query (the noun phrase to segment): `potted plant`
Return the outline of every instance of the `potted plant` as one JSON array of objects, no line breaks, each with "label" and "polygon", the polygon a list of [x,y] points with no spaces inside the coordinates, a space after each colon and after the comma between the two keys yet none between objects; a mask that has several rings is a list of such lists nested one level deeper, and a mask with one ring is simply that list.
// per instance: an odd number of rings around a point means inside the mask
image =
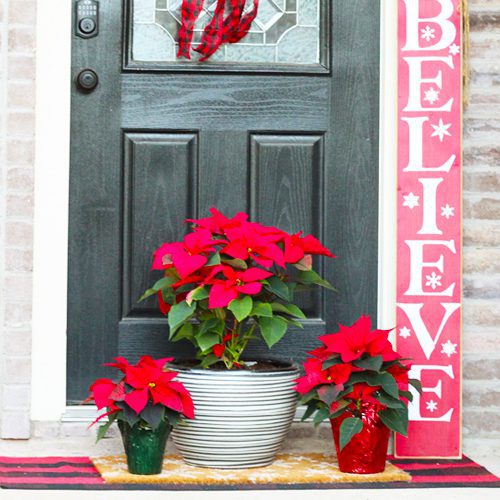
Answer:
[{"label": "potted plant", "polygon": [[394,351],[388,337],[390,330],[371,330],[370,317],[362,316],[351,327],[341,325],[338,333],[328,334],[318,338],[324,345],[311,352],[312,356],[304,362],[305,375],[297,380],[296,390],[302,395],[302,401],[307,407],[303,420],[313,416],[315,425],[330,418],[340,471],[351,473],[371,473],[382,472],[385,467],[390,430],[407,436],[408,412],[407,403],[412,400],[412,394],[409,390],[409,385],[421,392],[421,383],[417,380],[408,378],[410,367],[400,355]]},{"label": "potted plant", "polygon": [[[260,337],[271,348],[282,339],[290,325],[302,326],[299,320],[305,318],[303,311],[293,302],[294,291],[316,285],[333,288],[312,269],[312,255],[334,256],[314,237],[288,233],[279,229],[248,221],[248,214],[240,213],[230,219],[212,207],[210,217],[191,221],[192,229],[182,241],[164,244],[154,252],[153,269],[163,271],[164,275],[141,299],[157,294],[160,310],[168,317],[169,337],[172,341],[190,341],[196,349],[196,361],[175,366],[181,380],[192,393],[197,414],[194,420],[182,424],[173,433],[174,442],[187,463],[200,466],[230,468],[264,466],[272,462],[291,424],[296,409],[297,397],[293,389],[299,370],[292,363],[245,359],[244,355],[249,342]],[[296,268],[294,275],[290,273],[290,267]]]},{"label": "potted plant", "polygon": [[120,430],[127,458],[128,469],[130,473],[144,475],[159,474],[162,469],[164,451],[168,437],[172,429],[181,421],[182,417],[194,418],[194,407],[190,394],[181,382],[174,380],[178,374],[166,366],[173,358],[168,358],[155,360],[148,356],[143,356],[136,365],[130,365],[125,358],[115,358],[115,362],[105,365],[116,368],[124,374],[120,380],[116,382],[106,378],[97,379],[90,387],[91,395],[86,402],[94,401],[98,409],[107,408],[106,412],[98,417],[92,425],[107,416],[109,420],[98,428],[97,440],[102,438],[112,424],[116,421]]}]

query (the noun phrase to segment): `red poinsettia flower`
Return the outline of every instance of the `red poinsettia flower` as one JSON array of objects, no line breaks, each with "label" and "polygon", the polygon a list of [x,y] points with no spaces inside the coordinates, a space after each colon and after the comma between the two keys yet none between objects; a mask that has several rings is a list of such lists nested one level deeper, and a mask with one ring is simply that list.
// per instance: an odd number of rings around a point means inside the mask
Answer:
[{"label": "red poinsettia flower", "polygon": [[346,399],[350,399],[354,401],[360,401],[364,403],[372,403],[376,405],[380,405],[379,401],[372,395],[381,388],[378,386],[370,386],[363,382],[354,384],[353,389],[350,393],[345,396]]},{"label": "red poinsettia flower", "polygon": [[228,245],[221,252],[230,256],[236,259],[246,260],[251,258],[258,264],[266,268],[270,268],[274,263],[284,268],[285,264],[283,252],[276,243],[283,238],[283,232],[276,229],[263,226],[255,223],[245,222],[238,227],[226,230],[226,235],[229,241]]},{"label": "red poinsettia flower", "polygon": [[116,388],[117,384],[111,380],[106,378],[100,378],[95,381],[90,387],[91,397],[96,405],[99,410],[103,408],[110,406],[116,401],[110,397]]},{"label": "red poinsettia flower", "polygon": [[[190,276],[189,276],[178,281],[172,285],[172,289],[175,291],[182,286],[187,284],[194,283],[199,286],[203,286],[212,282],[212,278],[222,271],[223,265],[218,264],[220,265],[208,266],[203,267]],[[194,291],[193,289],[190,293]]]},{"label": "red poinsettia flower", "polygon": [[226,334],[222,339],[222,343],[217,344],[212,347],[212,351],[214,355],[220,358],[222,357],[225,351],[226,347],[226,343],[230,341],[234,338],[238,337],[238,334],[234,334],[233,333],[229,334]]},{"label": "red poinsettia flower", "polygon": [[226,347],[224,344],[217,344],[212,347],[212,351],[215,356],[219,358],[221,358],[223,355],[225,351]]},{"label": "red poinsettia flower", "polygon": [[125,373],[127,368],[130,366],[129,362],[123,357],[116,357],[114,358],[115,362],[111,363],[105,363],[104,366],[106,366],[116,368]]},{"label": "red poinsettia flower", "polygon": [[212,281],[212,285],[209,296],[209,309],[226,307],[231,301],[239,297],[240,294],[254,295],[259,293],[262,289],[261,281],[273,275],[272,273],[258,268],[251,268],[244,271],[237,271],[229,266],[219,266],[226,280],[218,279]]},{"label": "red poinsettia flower", "polygon": [[166,358],[159,360],[155,360],[148,356],[143,356],[136,365],[127,367],[125,378],[125,382],[134,389],[126,395],[125,401],[136,413],[140,413],[145,407],[150,397],[152,398],[154,404],[159,403],[167,407],[184,414],[189,418],[193,418],[194,414],[194,409],[192,401],[187,390],[179,390],[182,385],[171,381],[177,376],[176,372],[163,370],[165,363],[172,360],[172,358]]},{"label": "red poinsettia flower", "polygon": [[161,270],[175,267],[180,277],[185,278],[205,265],[208,261],[208,257],[204,254],[214,251],[215,245],[226,243],[222,240],[213,240],[211,232],[205,229],[199,229],[201,230],[187,234],[182,242],[166,243],[155,251],[152,269],[157,270]]},{"label": "red poinsettia flower", "polygon": [[343,384],[348,380],[352,370],[352,365],[341,363],[325,369],[322,368],[323,363],[320,359],[308,358],[303,365],[306,373],[304,377],[297,379],[296,391],[304,395],[319,385],[326,384],[331,384],[338,385]]},{"label": "red poinsettia flower", "polygon": [[169,312],[172,306],[163,299],[163,295],[162,291],[158,291],[157,293],[158,301],[158,306],[162,314],[167,315]]},{"label": "red poinsettia flower", "polygon": [[404,367],[397,364],[387,368],[387,372],[393,376],[396,381],[399,390],[404,391],[408,391],[409,377],[409,372],[411,365],[404,366]]},{"label": "red poinsettia flower", "polygon": [[286,236],[284,240],[284,254],[285,262],[294,264],[300,262],[307,255],[323,255],[332,258],[336,257],[326,248],[322,245],[318,239],[311,235],[305,237],[301,237],[302,231],[295,234]]},{"label": "red poinsettia flower", "polygon": [[392,349],[392,346],[388,339],[388,334],[390,330],[377,330],[371,331],[371,321],[369,317],[364,315],[355,323],[349,327],[341,325],[338,333],[325,335],[320,338],[330,353],[339,353],[343,362],[350,362],[360,358],[363,354],[368,353],[371,357],[381,355],[384,361],[391,361],[396,359],[400,356]]},{"label": "red poinsettia flower", "polygon": [[186,222],[190,222],[196,225],[196,231],[200,228],[209,230],[212,234],[219,234],[223,235],[227,229],[238,227],[248,219],[248,214],[241,212],[237,213],[233,218],[229,218],[224,215],[215,208],[213,206],[210,210],[213,216],[200,219],[187,219]]},{"label": "red poinsettia flower", "polygon": [[313,350],[308,353],[314,357],[319,359],[323,361],[327,359],[332,356],[332,352],[329,351],[327,347],[323,346],[322,346]]}]

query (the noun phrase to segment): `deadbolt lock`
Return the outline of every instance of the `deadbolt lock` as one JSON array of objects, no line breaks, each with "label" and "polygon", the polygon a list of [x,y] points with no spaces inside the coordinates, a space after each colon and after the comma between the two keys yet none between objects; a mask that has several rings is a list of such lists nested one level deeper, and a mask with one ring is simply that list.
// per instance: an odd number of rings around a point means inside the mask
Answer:
[{"label": "deadbolt lock", "polygon": [[76,3],[76,35],[83,38],[91,38],[97,36],[98,32],[99,14],[99,2],[96,0],[78,0]]}]

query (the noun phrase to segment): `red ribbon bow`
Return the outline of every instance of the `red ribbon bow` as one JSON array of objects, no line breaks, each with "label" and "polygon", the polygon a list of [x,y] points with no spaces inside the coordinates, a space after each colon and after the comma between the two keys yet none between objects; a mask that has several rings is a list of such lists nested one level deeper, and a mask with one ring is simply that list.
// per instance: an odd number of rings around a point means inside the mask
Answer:
[{"label": "red ribbon bow", "polygon": [[[253,0],[253,7],[250,11],[243,15],[246,0],[230,0],[230,12],[225,16],[227,0],[217,0],[217,4],[211,21],[205,28],[202,35],[201,42],[194,50],[202,55],[199,61],[204,61],[213,55],[223,43],[238,43],[248,32],[254,19],[257,15],[259,0]],[[194,27],[203,7],[204,0],[183,0],[182,9],[182,24],[179,33],[179,48],[177,57],[192,58],[190,53]]]}]

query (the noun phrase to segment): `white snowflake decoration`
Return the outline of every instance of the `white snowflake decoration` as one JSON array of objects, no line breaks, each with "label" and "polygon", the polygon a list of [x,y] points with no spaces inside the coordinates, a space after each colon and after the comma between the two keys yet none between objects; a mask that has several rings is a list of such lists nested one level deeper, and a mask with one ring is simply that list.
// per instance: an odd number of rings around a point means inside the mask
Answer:
[{"label": "white snowflake decoration", "polygon": [[438,286],[441,286],[441,282],[442,276],[438,275],[434,272],[432,272],[431,275],[426,275],[426,286],[430,286],[434,291]]},{"label": "white snowflake decoration", "polygon": [[446,343],[441,343],[442,348],[441,353],[447,355],[449,359],[453,354],[457,354],[457,344],[452,343],[449,339]]},{"label": "white snowflake decoration", "polygon": [[445,217],[447,219],[455,215],[454,212],[455,208],[453,207],[448,204],[447,204],[443,207],[441,207],[441,216]]},{"label": "white snowflake decoration", "polygon": [[439,91],[438,91],[432,87],[428,90],[424,92],[424,101],[426,101],[432,104],[437,101],[439,100]]},{"label": "white snowflake decoration", "polygon": [[449,47],[449,51],[450,55],[456,55],[460,53],[460,46],[454,43],[455,44],[450,45]]},{"label": "white snowflake decoration", "polygon": [[406,339],[411,336],[411,331],[409,328],[405,327],[399,329],[399,336],[404,338],[405,339]]},{"label": "white snowflake decoration", "polygon": [[436,38],[435,37],[435,29],[429,28],[431,27],[427,25],[425,28],[426,29],[421,29],[421,38],[426,40],[428,42],[432,39]]},{"label": "white snowflake decoration", "polygon": [[412,210],[417,206],[419,206],[419,196],[414,195],[411,191],[408,195],[403,195],[404,200],[403,202],[403,206],[405,206],[411,209]]},{"label": "white snowflake decoration", "polygon": [[451,133],[447,130],[451,127],[451,123],[445,124],[441,118],[440,118],[439,122],[437,125],[431,124],[431,126],[434,130],[434,131],[431,135],[431,137],[438,137],[441,143],[442,141],[443,143],[444,136],[450,136],[451,138]]},{"label": "white snowflake decoration", "polygon": [[426,409],[431,412],[432,412],[436,411],[438,406],[437,402],[431,400],[426,403]]}]

